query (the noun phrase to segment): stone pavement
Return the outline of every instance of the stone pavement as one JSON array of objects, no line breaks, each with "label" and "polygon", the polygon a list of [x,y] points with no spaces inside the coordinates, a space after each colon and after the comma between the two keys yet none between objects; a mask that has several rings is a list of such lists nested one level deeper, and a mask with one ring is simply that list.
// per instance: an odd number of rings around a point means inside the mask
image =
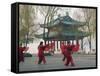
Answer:
[{"label": "stone pavement", "polygon": [[19,66],[19,71],[32,71],[43,70],[58,69],[65,69],[78,68],[93,67],[97,66],[96,65],[96,55],[84,55],[80,54],[82,55],[78,54],[73,54],[73,58],[75,62],[75,66],[73,67],[69,65],[70,66],[65,66],[63,61],[62,60],[63,56],[60,54],[56,54],[58,55],[50,56],[46,56],[47,65],[46,63],[45,65],[43,64],[38,65],[37,63],[38,57],[35,55],[34,55],[31,57],[25,57],[25,61],[20,63]]}]

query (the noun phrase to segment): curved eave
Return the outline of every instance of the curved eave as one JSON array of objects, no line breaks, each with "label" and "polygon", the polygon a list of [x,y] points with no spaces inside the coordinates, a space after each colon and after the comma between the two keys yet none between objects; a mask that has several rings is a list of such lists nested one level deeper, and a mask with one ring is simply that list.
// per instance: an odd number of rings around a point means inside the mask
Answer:
[{"label": "curved eave", "polygon": [[57,26],[57,27],[61,25],[63,25],[65,27],[74,27],[78,28],[76,27],[81,27],[85,25],[87,23],[85,22],[81,22],[73,19],[69,16],[65,16],[58,18],[46,24],[41,24],[40,26],[43,28],[51,28]]},{"label": "curved eave", "polygon": [[[41,38],[45,40],[70,40],[81,39],[90,35],[90,33],[83,32],[71,33],[66,32],[68,33],[64,32],[60,34],[51,34],[48,36],[47,37],[47,33],[38,35],[34,35],[38,38]],[[44,36],[45,34],[45,38]]]},{"label": "curved eave", "polygon": [[69,22],[60,22],[66,27],[77,27],[75,28],[85,26],[86,23],[84,22],[78,22],[80,23],[72,22],[73,23]]},{"label": "curved eave", "polygon": [[[60,22],[56,24],[56,23],[52,25],[53,24],[42,24],[40,25],[42,29],[43,28],[49,28],[61,26],[66,27],[70,27],[70,28],[74,27],[76,27],[74,28],[81,27],[85,26],[86,22],[82,22],[78,23],[74,22],[70,23],[72,22],[64,22],[62,21]],[[48,25],[48,26],[47,27],[47,25]],[[44,26],[45,26],[46,27],[44,27]]]},{"label": "curved eave", "polygon": [[58,33],[57,32],[53,32],[48,35],[48,32],[45,32],[47,33],[36,35],[35,36],[35,37],[39,38],[43,38],[46,37],[44,38],[49,37],[50,38],[58,35]]},{"label": "curved eave", "polygon": [[49,41],[47,40],[57,40],[62,41],[75,40],[79,40],[85,38],[83,36],[77,37],[77,38],[73,36],[69,36],[71,37],[62,37],[64,38],[57,37],[45,38],[42,39]]},{"label": "curved eave", "polygon": [[91,34],[89,33],[88,33],[80,31],[75,31],[71,32],[62,32],[61,34],[64,36],[77,36],[75,37],[82,36],[87,36]]}]

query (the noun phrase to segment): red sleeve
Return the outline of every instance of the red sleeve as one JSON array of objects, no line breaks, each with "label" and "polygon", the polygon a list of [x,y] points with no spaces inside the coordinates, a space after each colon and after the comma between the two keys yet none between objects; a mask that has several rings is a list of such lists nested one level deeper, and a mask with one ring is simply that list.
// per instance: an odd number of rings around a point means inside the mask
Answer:
[{"label": "red sleeve", "polygon": [[77,52],[79,49],[79,45],[75,45],[75,47],[73,49],[74,52]]},{"label": "red sleeve", "polygon": [[24,51],[25,49],[25,47],[19,47],[19,51]]},{"label": "red sleeve", "polygon": [[30,47],[24,47],[24,51],[27,51],[29,48]]}]

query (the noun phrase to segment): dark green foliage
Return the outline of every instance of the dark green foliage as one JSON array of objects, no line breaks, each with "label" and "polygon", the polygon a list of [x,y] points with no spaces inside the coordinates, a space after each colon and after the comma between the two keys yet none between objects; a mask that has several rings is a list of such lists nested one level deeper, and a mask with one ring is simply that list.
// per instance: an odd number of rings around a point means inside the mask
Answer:
[{"label": "dark green foliage", "polygon": [[24,57],[32,57],[32,54],[28,53],[26,53],[25,52]]}]

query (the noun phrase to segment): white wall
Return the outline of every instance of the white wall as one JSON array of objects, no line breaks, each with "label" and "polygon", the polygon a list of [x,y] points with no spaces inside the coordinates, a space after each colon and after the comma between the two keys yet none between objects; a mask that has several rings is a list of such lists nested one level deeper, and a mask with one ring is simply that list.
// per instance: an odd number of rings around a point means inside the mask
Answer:
[{"label": "white wall", "polygon": [[[9,42],[11,42],[10,37],[11,33],[10,35],[11,31],[10,27],[11,25],[11,8],[10,4],[17,1],[31,2],[40,3],[50,3],[48,4],[52,3],[57,4],[74,5],[78,5],[89,6],[98,6],[98,13],[100,13],[100,4],[100,0],[1,0],[0,3],[0,36],[1,34],[0,39],[0,52],[1,50],[0,54],[1,52],[0,57],[0,76],[16,76],[16,74],[11,73],[10,70],[10,54],[11,56],[10,51],[11,43]],[[27,76],[25,75],[32,76],[39,76],[37,75],[42,76],[55,76],[53,75],[60,76],[69,76],[67,75],[74,76],[99,76],[100,69],[95,69],[97,70],[88,70],[72,71],[57,72],[43,73],[27,74],[22,74],[18,76]],[[100,47],[97,48],[99,48],[98,53],[98,63],[100,64],[100,51],[99,53]],[[100,14],[98,16],[98,20],[100,20]],[[98,29],[100,29],[100,27],[100,26],[99,26],[98,27]],[[99,40],[100,38],[100,35],[98,37]],[[100,25],[100,21],[98,21],[99,23]],[[99,30],[98,31],[99,33],[100,31],[100,30]],[[98,41],[99,43],[100,41],[98,40]],[[98,66],[100,67],[100,65]]]}]

